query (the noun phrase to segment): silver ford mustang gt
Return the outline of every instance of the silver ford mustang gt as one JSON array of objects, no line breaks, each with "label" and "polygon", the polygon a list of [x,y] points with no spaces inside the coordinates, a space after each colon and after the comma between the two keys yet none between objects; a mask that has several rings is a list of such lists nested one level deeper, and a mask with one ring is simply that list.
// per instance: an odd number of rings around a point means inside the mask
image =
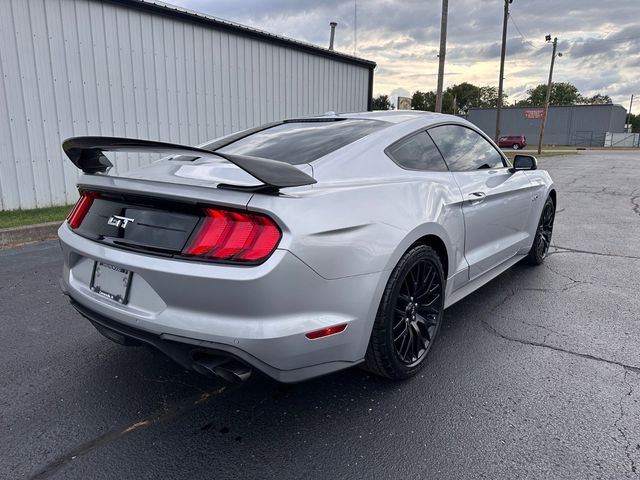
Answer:
[{"label": "silver ford mustang gt", "polygon": [[[557,196],[549,173],[537,169],[536,158],[518,154],[512,164],[488,137],[473,125],[455,116],[413,112],[372,112],[291,119],[232,134],[197,147],[123,138],[79,137],[66,140],[62,148],[82,173],[78,183],[80,199],[58,232],[65,258],[62,285],[73,306],[105,336],[123,345],[147,344],[157,348],[187,368],[233,381],[245,380],[254,368],[282,382],[295,382],[360,364],[375,373],[394,379],[410,377],[423,366],[442,323],[443,311],[522,259],[534,265],[543,261],[550,245]],[[118,175],[108,175],[112,164],[103,152],[159,152],[163,158],[145,167]]]}]

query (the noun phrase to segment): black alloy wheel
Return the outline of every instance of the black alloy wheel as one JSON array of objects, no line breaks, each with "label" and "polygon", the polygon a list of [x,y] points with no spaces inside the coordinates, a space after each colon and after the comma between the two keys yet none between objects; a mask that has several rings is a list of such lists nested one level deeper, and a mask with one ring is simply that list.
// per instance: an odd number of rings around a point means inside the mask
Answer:
[{"label": "black alloy wheel", "polygon": [[555,206],[553,200],[549,197],[544,204],[532,247],[528,254],[527,259],[528,262],[533,265],[538,265],[542,263],[547,255],[551,243],[555,213]]},{"label": "black alloy wheel", "polygon": [[395,379],[407,378],[413,375],[424,365],[426,356],[434,344],[443,317],[445,283],[442,264],[436,252],[430,247],[419,244],[404,255],[390,276],[375,322],[365,360],[367,369],[382,376]]}]

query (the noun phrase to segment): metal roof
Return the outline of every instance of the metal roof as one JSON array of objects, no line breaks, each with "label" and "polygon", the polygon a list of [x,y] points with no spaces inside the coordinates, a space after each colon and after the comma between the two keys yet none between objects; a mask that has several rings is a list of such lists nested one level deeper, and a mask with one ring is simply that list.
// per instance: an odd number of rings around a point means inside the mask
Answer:
[{"label": "metal roof", "polygon": [[376,63],[372,61],[334,51],[308,43],[273,34],[265,31],[226,20],[210,15],[198,12],[162,2],[157,0],[105,0],[109,2],[157,14],[177,18],[181,20],[203,24],[216,29],[223,30],[243,36],[260,40],[267,42],[284,46],[304,52],[371,69],[376,68]]},{"label": "metal roof", "polygon": [[[563,108],[586,107],[619,107],[624,108],[621,104],[607,103],[603,103],[601,104],[579,104],[557,105],[549,105],[549,109],[558,108]],[[543,109],[545,105],[533,105],[529,106],[502,106],[502,110],[509,109]],[[496,107],[470,107],[469,110],[496,110]]]}]

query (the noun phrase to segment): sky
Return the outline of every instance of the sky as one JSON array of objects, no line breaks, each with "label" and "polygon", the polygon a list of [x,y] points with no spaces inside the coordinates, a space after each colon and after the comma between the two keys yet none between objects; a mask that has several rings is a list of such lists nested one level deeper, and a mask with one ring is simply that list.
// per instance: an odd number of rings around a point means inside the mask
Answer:
[{"label": "sky", "polygon": [[[374,79],[374,94],[410,96],[416,90],[436,90],[442,0],[168,0],[172,4],[324,47],[328,46],[330,21],[338,22],[335,45],[337,51],[362,57],[377,63]],[[554,81],[574,83],[583,95],[604,94],[628,108],[631,93],[638,95],[637,104],[640,109],[640,0],[513,0],[508,26],[507,57],[505,67],[505,91],[509,96],[508,102],[525,98],[527,90],[547,81],[552,47],[543,40],[546,34],[558,37],[558,49],[563,55],[555,60]],[[479,85],[497,86],[504,0],[449,0],[445,87],[466,81]]]}]

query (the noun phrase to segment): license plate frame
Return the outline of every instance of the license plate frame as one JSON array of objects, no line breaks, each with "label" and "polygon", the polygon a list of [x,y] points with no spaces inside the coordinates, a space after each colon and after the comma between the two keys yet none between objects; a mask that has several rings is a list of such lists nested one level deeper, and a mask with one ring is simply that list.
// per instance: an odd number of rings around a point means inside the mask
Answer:
[{"label": "license plate frame", "polygon": [[99,261],[94,261],[93,269],[90,286],[92,291],[119,304],[124,305],[128,303],[132,276],[132,272],[123,268],[114,265]]}]

